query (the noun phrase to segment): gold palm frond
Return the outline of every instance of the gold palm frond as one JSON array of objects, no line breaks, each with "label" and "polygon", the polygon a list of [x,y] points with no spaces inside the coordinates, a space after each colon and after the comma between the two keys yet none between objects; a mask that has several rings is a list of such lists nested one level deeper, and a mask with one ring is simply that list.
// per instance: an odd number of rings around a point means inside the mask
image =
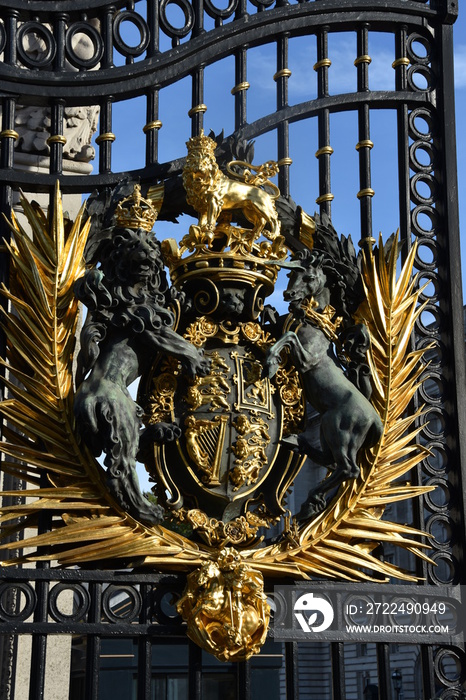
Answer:
[{"label": "gold palm frond", "polygon": [[[74,282],[84,273],[83,253],[90,225],[83,222],[83,208],[73,226],[64,222],[60,192],[57,185],[51,221],[47,220],[39,206],[21,200],[32,234],[32,240],[14,217],[12,227],[10,290],[1,290],[13,306],[4,324],[8,345],[6,385],[10,396],[0,407],[7,424],[4,433],[2,469],[32,486],[20,494],[26,496],[26,503],[0,509],[0,539],[24,529],[37,528],[41,512],[52,512],[52,529],[42,534],[34,534],[22,542],[23,547],[39,548],[36,552],[2,563],[10,564],[41,559],[57,560],[62,566],[117,559],[138,560],[157,568],[187,571],[216,556],[214,550],[160,526],[146,527],[123,511],[106,490],[103,470],[78,438],[74,422],[72,364],[79,309],[73,293]],[[358,321],[367,325],[372,341],[370,361],[374,382],[373,403],[383,420],[384,432],[379,444],[361,457],[361,475],[356,481],[343,484],[336,499],[314,521],[297,531],[295,541],[241,552],[255,570],[298,577],[322,576],[352,580],[374,578],[370,572],[411,580],[413,576],[377,559],[372,552],[380,542],[391,541],[424,558],[416,529],[382,520],[385,504],[418,496],[428,490],[397,481],[425,457],[425,449],[415,443],[417,414],[404,415],[417,388],[422,369],[420,352],[409,350],[410,337],[420,309],[412,275],[414,249],[396,281],[396,243],[387,262],[382,254],[366,257],[363,274],[367,300],[360,310]],[[0,494],[19,496],[17,491]],[[17,542],[5,547],[17,548]]]},{"label": "gold palm frond", "polygon": [[411,527],[381,519],[387,504],[419,496],[433,489],[399,481],[428,454],[427,449],[414,441],[420,428],[414,426],[423,410],[407,415],[407,411],[420,383],[420,376],[424,369],[421,358],[425,350],[409,350],[415,322],[422,310],[413,273],[415,246],[410,252],[397,281],[396,268],[398,249],[396,238],[386,261],[381,238],[377,257],[371,253],[365,256],[363,264],[363,278],[366,300],[358,312],[356,321],[367,325],[371,339],[369,361],[374,385],[372,402],[383,422],[383,434],[378,444],[360,456],[361,475],[354,481],[344,483],[328,508],[308,525],[300,528],[295,545],[270,547],[251,554],[256,567],[264,571],[274,567],[293,575],[322,576],[352,580],[380,580],[380,575],[415,581],[415,576],[379,559],[372,553],[380,543],[389,542],[405,549],[419,557],[428,559],[419,540],[425,533]]},{"label": "gold palm frond", "polygon": [[[77,437],[73,413],[74,398],[72,365],[79,311],[78,303],[73,292],[74,283],[84,272],[83,254],[91,222],[84,222],[84,205],[72,226],[63,216],[61,195],[57,182],[51,221],[47,219],[39,206],[22,197],[21,203],[32,233],[32,239],[13,215],[11,245],[6,244],[10,254],[10,289],[2,288],[2,294],[9,300],[12,310],[2,325],[8,341],[7,362],[2,361],[8,374],[4,381],[10,397],[0,404],[0,411],[5,420],[2,469],[32,486],[25,491],[4,491],[0,496],[24,496],[25,503],[3,507],[0,511],[0,539],[20,530],[37,530],[40,514],[47,510],[52,513],[52,528],[50,532],[32,535],[21,542],[23,547],[41,547],[40,551],[20,558],[9,559],[3,564],[16,564],[27,560],[56,559],[63,564],[118,558],[150,553],[165,561],[185,552],[190,560],[198,556],[198,546],[161,527],[146,528],[122,511],[107,492],[102,469]],[[6,549],[17,548],[17,543],[2,545]]]}]

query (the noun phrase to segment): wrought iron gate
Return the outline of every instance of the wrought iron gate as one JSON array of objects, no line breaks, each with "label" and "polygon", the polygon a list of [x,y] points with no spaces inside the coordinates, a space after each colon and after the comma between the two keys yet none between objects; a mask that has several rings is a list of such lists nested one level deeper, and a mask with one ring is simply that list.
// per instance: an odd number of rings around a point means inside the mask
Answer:
[{"label": "wrought iron gate", "polygon": [[[373,218],[377,229],[385,227],[376,201],[390,197],[406,253],[416,238],[419,244],[415,266],[427,287],[420,297],[427,303],[417,323],[415,342],[420,348],[432,344],[425,372],[430,381],[418,393],[415,406],[426,405],[419,438],[432,452],[412,474],[412,483],[438,486],[415,505],[413,524],[431,535],[432,561],[415,564],[425,586],[464,583],[465,516],[463,477],[465,463],[464,338],[461,293],[454,123],[452,28],[458,5],[450,0],[231,0],[221,3],[205,0],[122,1],[86,0],[4,0],[0,12],[0,85],[2,104],[0,208],[9,217],[16,190],[47,195],[59,177],[64,194],[80,194],[116,184],[127,174],[147,185],[181,172],[184,140],[206,127],[247,140],[256,139],[256,150],[281,161],[279,189],[309,208],[314,205],[353,235],[360,227],[362,243],[373,237]],[[15,635],[32,634],[30,698],[43,698],[47,639],[54,634],[76,634],[85,652],[85,664],[75,665],[75,682],[86,699],[102,697],[102,638],[125,637],[138,651],[133,672],[139,698],[150,698],[155,691],[151,647],[161,644],[185,645],[183,628],[169,617],[161,602],[166,591],[183,587],[182,579],[138,572],[58,571],[38,565],[36,569],[4,569],[0,591],[3,667],[11,669]],[[423,645],[417,651],[422,698],[461,698],[466,669],[463,648]],[[318,658],[310,646],[291,642],[268,653],[281,659],[276,678],[282,698],[316,698],[316,681],[306,677],[306,667]],[[349,686],[348,637],[328,647],[329,683],[318,687],[318,697],[357,697]],[[185,669],[187,698],[200,698],[208,671],[200,650],[190,644]],[[393,699],[391,645],[380,643],[375,651],[378,698]],[[259,697],[251,661],[232,669],[236,698]],[[98,120],[98,172],[91,173],[79,166],[89,160],[92,146],[86,142]],[[135,152],[145,150],[145,161],[138,167],[123,162],[120,147],[129,140]],[[72,590],[77,602],[72,613],[61,610],[57,598],[63,590]],[[387,141],[397,155],[397,169],[384,160]],[[120,111],[123,104],[133,104],[130,124],[121,121]],[[19,488],[13,472],[4,476],[4,491]],[[117,593],[122,596],[124,612],[118,612],[111,600]],[[2,690],[6,699],[12,687],[4,674]],[[8,281],[7,263],[2,260],[1,281]],[[0,222],[3,237],[8,238],[8,228]],[[339,74],[334,71],[344,50]]]}]

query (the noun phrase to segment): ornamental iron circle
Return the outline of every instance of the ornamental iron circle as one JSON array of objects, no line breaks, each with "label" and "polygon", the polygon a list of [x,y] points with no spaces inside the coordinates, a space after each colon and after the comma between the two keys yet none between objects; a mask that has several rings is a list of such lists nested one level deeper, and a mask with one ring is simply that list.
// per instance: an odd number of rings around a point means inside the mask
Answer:
[{"label": "ornamental iron circle", "polygon": [[430,571],[432,578],[437,585],[448,585],[458,583],[458,562],[448,552],[440,551],[430,556],[434,565],[430,569]]},{"label": "ornamental iron circle", "polygon": [[[410,164],[413,169],[419,171],[426,173],[430,173],[435,167],[437,163],[437,153],[435,148],[432,143],[424,141],[416,141],[411,145],[409,150],[410,160]],[[425,163],[421,160],[424,155]]]},{"label": "ornamental iron circle", "polygon": [[[66,52],[67,58],[72,65],[77,68],[88,69],[94,68],[100,61],[102,57],[104,49],[102,38],[97,30],[87,22],[82,21],[72,24],[67,30],[65,39],[66,45]],[[76,53],[76,46],[73,45],[73,40],[78,34],[82,34],[86,36],[93,45],[94,52],[92,56],[88,58],[84,58]]]},{"label": "ornamental iron circle", "polygon": [[425,485],[430,487],[434,487],[434,490],[426,494],[426,502],[433,512],[438,512],[447,508],[450,502],[450,491],[446,482],[442,479],[435,477],[427,481]]},{"label": "ornamental iron circle", "polygon": [[431,60],[432,47],[430,41],[425,37],[417,33],[414,33],[409,36],[407,43],[407,54],[411,62],[417,64],[428,65]]},{"label": "ornamental iron circle", "polygon": [[269,591],[266,592],[268,602],[270,606],[270,618],[274,625],[278,626],[284,623],[287,617],[288,605],[284,595],[281,591],[274,590],[273,592]]},{"label": "ornamental iron circle", "polygon": [[437,305],[430,303],[424,304],[424,306],[418,318],[416,326],[422,330],[423,334],[428,335],[437,336],[438,330],[441,326],[441,320],[442,312]]},{"label": "ornamental iron circle", "polygon": [[[37,602],[37,596],[30,584],[22,582],[4,582],[0,587],[0,618],[7,622],[18,622],[23,621],[30,617],[34,610]],[[7,609],[7,603],[5,599],[7,595],[15,590],[24,595],[25,601],[25,605],[20,610],[17,604],[17,611],[13,613]]]},{"label": "ornamental iron circle", "polygon": [[438,215],[435,209],[429,205],[419,204],[412,211],[413,233],[419,237],[426,237],[424,236],[434,237],[437,232],[438,224]]},{"label": "ornamental iron circle", "polygon": [[212,0],[204,0],[204,7],[206,12],[211,18],[216,19],[226,19],[230,17],[235,11],[238,4],[238,0],[228,0],[228,4],[226,8],[222,9],[215,6]]},{"label": "ornamental iron circle", "polygon": [[183,624],[183,619],[176,609],[176,603],[181,596],[182,592],[179,588],[179,582],[173,579],[173,585],[170,585],[170,578],[166,576],[165,583],[152,590],[152,611],[156,621],[160,624],[166,625]]},{"label": "ornamental iron circle", "polygon": [[104,613],[111,622],[131,622],[138,617],[142,608],[142,600],[139,592],[134,586],[115,584],[111,584],[104,592],[102,598],[102,605]]},{"label": "ornamental iron circle", "polygon": [[[416,251],[415,260],[415,269],[420,270],[435,271],[437,267],[437,250],[435,242],[429,239],[421,239],[421,242]],[[419,236],[425,236],[425,231],[420,231]],[[416,227],[412,226],[414,227],[416,233]],[[428,209],[426,206],[424,209]]]},{"label": "ornamental iron circle", "polygon": [[[437,181],[432,174],[422,172],[415,174],[410,183],[411,195],[411,200],[418,205],[432,205],[436,200],[438,192],[438,185]],[[420,190],[423,186],[429,190],[429,195],[423,194]]]},{"label": "ornamental iron circle", "polygon": [[[148,45],[150,37],[149,27],[143,17],[135,12],[131,11],[124,11],[117,14],[114,20],[113,27],[114,42],[119,52],[126,57],[136,57],[141,55],[146,49]],[[133,24],[139,32],[140,40],[138,44],[134,46],[128,45],[121,35],[121,25],[126,22]]]},{"label": "ornamental iron circle", "polygon": [[440,648],[435,655],[434,660],[435,669],[438,676],[442,683],[449,687],[456,686],[461,679],[461,675],[462,660],[457,650],[449,648]]},{"label": "ornamental iron circle", "polygon": [[[440,408],[434,407],[429,408],[423,416],[423,427],[422,429],[426,436],[433,439],[438,439],[444,433],[445,427],[444,411]],[[426,500],[432,497],[428,494],[426,496]]]},{"label": "ornamental iron circle", "polygon": [[275,1],[276,0],[251,0],[251,4],[253,5],[261,11],[262,9],[267,8],[273,5]]},{"label": "ornamental iron circle", "polygon": [[6,45],[6,34],[5,29],[3,24],[0,24],[0,52],[1,54],[4,50]]},{"label": "ornamental iron circle", "polygon": [[437,338],[425,337],[418,340],[416,346],[418,349],[422,349],[426,351],[425,355],[422,359],[423,364],[428,365],[430,369],[439,369],[441,365],[442,360],[445,356],[445,344]]},{"label": "ornamental iron circle", "polygon": [[[182,38],[186,37],[192,29],[194,25],[194,12],[192,7],[187,0],[162,0],[160,4],[160,22],[164,31],[171,37]],[[176,27],[172,25],[167,16],[167,9],[170,5],[174,5],[181,9],[184,16],[184,25],[181,27]]]},{"label": "ornamental iron circle", "polygon": [[440,442],[430,442],[429,447],[430,453],[424,461],[424,467],[427,472],[433,475],[437,475],[442,472],[444,472],[447,465],[448,460],[445,445]]},{"label": "ornamental iron circle", "polygon": [[436,301],[438,296],[439,288],[439,283],[436,275],[431,272],[419,273],[418,284],[421,290],[420,297],[423,301]]},{"label": "ornamental iron circle", "polygon": [[[409,136],[415,140],[428,141],[432,139],[434,135],[434,122],[432,113],[427,108],[416,108],[410,112],[408,121],[409,127]],[[422,131],[422,125],[425,125],[426,129]]]},{"label": "ornamental iron circle", "polygon": [[[50,65],[54,58],[56,53],[56,43],[52,33],[46,26],[36,21],[30,21],[23,24],[19,29],[17,35],[17,51],[21,61],[24,65],[30,68],[44,68]],[[24,43],[27,37],[32,34],[35,35],[44,42],[44,48],[38,53],[38,57],[34,58],[28,50],[24,48]]]},{"label": "ornamental iron circle", "polygon": [[[90,607],[90,597],[88,591],[80,584],[62,583],[58,583],[51,589],[48,602],[50,615],[58,622],[77,622],[84,619]],[[70,591],[73,595],[72,606],[73,612],[67,613],[61,611],[58,601],[59,595],[65,591]]]},{"label": "ornamental iron circle", "polygon": [[[346,597],[343,613],[344,619],[346,624],[372,624],[376,622],[377,616],[374,605],[372,605],[373,599],[370,595],[366,595],[361,593],[356,593]],[[356,613],[352,611],[356,609]]]},{"label": "ornamental iron circle", "polygon": [[443,514],[434,514],[426,521],[426,529],[432,536],[431,544],[438,548],[446,548],[451,546],[453,538],[452,522],[448,516]]},{"label": "ornamental iron circle", "polygon": [[444,380],[442,376],[439,372],[433,373],[431,370],[419,391],[424,401],[437,405],[441,404],[444,401],[446,392],[445,389]]},{"label": "ornamental iron circle", "polygon": [[[435,75],[430,67],[423,65],[414,65],[409,68],[407,76],[409,86],[413,91],[420,92],[431,92],[435,87]],[[425,80],[425,84],[421,83]]]}]

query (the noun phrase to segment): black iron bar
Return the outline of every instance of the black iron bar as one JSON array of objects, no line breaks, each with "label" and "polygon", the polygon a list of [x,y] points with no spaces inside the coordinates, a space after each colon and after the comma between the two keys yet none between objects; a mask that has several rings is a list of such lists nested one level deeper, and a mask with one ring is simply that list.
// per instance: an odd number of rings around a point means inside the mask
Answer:
[{"label": "black iron bar", "polygon": [[235,52],[235,85],[231,91],[235,99],[235,130],[240,130],[247,121],[247,92],[250,86],[247,80],[247,46],[243,46]]},{"label": "black iron bar", "polygon": [[[366,242],[370,245],[372,238],[372,199],[374,192],[371,186],[371,151],[373,144],[370,138],[370,108],[368,103],[364,103],[358,110],[358,141],[356,148],[359,154],[359,184],[360,188],[357,196],[360,202],[361,232],[361,241]],[[357,33],[357,56],[354,63],[357,69],[357,86],[358,92],[367,93],[369,89],[369,66],[371,59],[369,52],[368,40],[369,34],[368,25],[364,23]]]},{"label": "black iron bar", "polygon": [[188,652],[189,654],[188,677],[188,695],[191,700],[202,700],[202,652],[201,648],[189,640]]},{"label": "black iron bar", "polygon": [[391,685],[390,663],[389,648],[389,644],[383,643],[379,643],[377,646],[377,667],[379,696],[379,700],[392,700]]},{"label": "black iron bar", "polygon": [[203,127],[203,116],[208,107],[204,103],[204,67],[200,66],[192,75],[192,106],[187,115],[192,119],[192,126],[191,128],[192,136],[198,135]]},{"label": "black iron bar", "polygon": [[[86,676],[85,683],[86,695],[85,693],[86,700],[98,700],[99,690],[100,647],[101,645],[101,635],[97,634],[88,634],[87,639],[86,662]],[[102,583],[93,583],[89,584],[89,589],[91,600],[91,604],[88,616],[89,622],[100,623],[102,612]]]},{"label": "black iron bar", "polygon": [[[138,700],[151,700],[152,653],[152,645],[150,635],[145,635],[138,639]],[[150,603],[150,594],[152,586],[144,583],[141,587],[141,595],[143,603],[140,616],[140,623],[146,625],[150,623],[151,612]]]},{"label": "black iron bar", "polygon": [[147,20],[150,34],[148,47],[147,50],[147,54],[148,58],[155,56],[159,53],[159,33],[160,29],[159,20],[159,4],[157,0],[147,0]]},{"label": "black iron bar", "polygon": [[299,668],[298,659],[298,642],[285,642],[285,658],[286,680],[286,700],[299,700],[299,676],[298,672]]},{"label": "black iron bar", "polygon": [[146,96],[146,125],[142,128],[146,136],[146,167],[157,163],[158,159],[158,137],[159,131],[162,127],[162,123],[159,118],[159,93],[160,91],[158,86],[153,86],[148,92]]},{"label": "black iron bar", "polygon": [[345,681],[345,666],[344,643],[338,642],[331,642],[331,649],[332,673],[332,687],[333,691],[332,700],[345,700],[346,696]]},{"label": "black iron bar", "polygon": [[[410,226],[410,198],[409,175],[408,105],[404,102],[397,108],[398,157],[399,197],[400,219],[400,240],[404,243],[405,253],[411,248]],[[407,55],[407,27],[403,24],[395,34],[395,60],[393,64],[395,72],[395,91],[405,92],[407,88],[407,69],[409,62]]]},{"label": "black iron bar", "polygon": [[113,59],[113,17],[116,10],[114,6],[110,5],[105,7],[101,16],[101,34],[104,48],[102,62],[102,68],[110,68],[114,66]]},{"label": "black iron bar", "polygon": [[250,660],[242,662],[236,664],[237,700],[250,700],[251,696],[251,673]]},{"label": "black iron bar", "polygon": [[[288,50],[289,34],[283,34],[277,40],[277,71],[274,77],[277,89],[277,112],[288,106],[288,82],[291,72],[288,67]],[[291,161],[289,153],[289,124],[288,120],[284,119],[279,123],[277,132],[278,142],[278,159],[280,166],[278,182],[280,191],[283,196],[289,196],[290,190],[290,174],[289,172]]]},{"label": "black iron bar", "polygon": [[62,174],[63,168],[63,148],[67,138],[63,135],[64,129],[63,125],[64,119],[65,100],[55,100],[51,109],[51,134],[47,141],[50,148],[50,172],[53,176]]},{"label": "black iron bar", "polygon": [[[331,191],[331,176],[330,157],[333,153],[333,149],[330,144],[330,111],[324,107],[318,114],[318,149],[316,153],[319,164],[319,195],[315,202],[320,205],[320,212],[331,216],[331,202],[334,197]],[[318,99],[326,98],[329,93],[328,70],[331,64],[328,54],[328,27],[324,26],[317,32],[317,61],[314,67],[317,73],[317,91]]]},{"label": "black iron bar", "polygon": [[100,133],[96,140],[99,147],[99,173],[106,173],[111,172],[112,144],[115,140],[115,136],[112,131],[112,110],[113,98],[108,98],[101,103],[100,124]]}]

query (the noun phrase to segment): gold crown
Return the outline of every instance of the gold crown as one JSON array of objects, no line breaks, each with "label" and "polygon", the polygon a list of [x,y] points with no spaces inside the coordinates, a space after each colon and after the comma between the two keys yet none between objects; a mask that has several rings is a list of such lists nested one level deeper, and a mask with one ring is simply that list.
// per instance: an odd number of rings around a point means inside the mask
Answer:
[{"label": "gold crown", "polygon": [[[201,231],[200,226],[192,225],[188,234],[183,239],[180,245],[173,239],[168,238],[162,241],[162,251],[165,263],[169,269],[172,283],[180,288],[187,282],[195,283],[207,277],[216,282],[246,284],[254,286],[263,285],[267,295],[272,292],[278,275],[278,268],[269,262],[285,260],[288,252],[283,236],[278,236],[272,241],[254,242],[254,233],[250,230],[234,227],[227,223],[218,225],[213,238]],[[184,255],[187,251],[191,251],[189,255]]]},{"label": "gold crown", "polygon": [[187,148],[189,153],[193,151],[208,151],[213,155],[217,147],[217,143],[211,138],[205,135],[202,128],[198,136],[191,137],[186,143]]},{"label": "gold crown", "polygon": [[117,206],[115,212],[115,219],[118,226],[124,228],[136,229],[141,228],[150,232],[158,216],[158,211],[149,200],[142,197],[141,192],[141,188],[139,184],[135,184],[132,194],[120,201]]}]

